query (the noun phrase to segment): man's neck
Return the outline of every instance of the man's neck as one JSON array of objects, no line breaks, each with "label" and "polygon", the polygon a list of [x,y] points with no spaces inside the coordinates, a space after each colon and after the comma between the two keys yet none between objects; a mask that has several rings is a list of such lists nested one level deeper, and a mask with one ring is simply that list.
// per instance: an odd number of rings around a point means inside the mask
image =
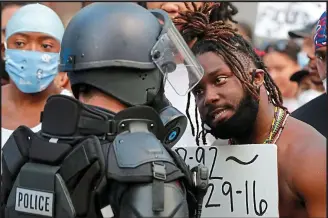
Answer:
[{"label": "man's neck", "polygon": [[90,92],[88,97],[87,97],[82,94],[80,94],[79,99],[82,103],[95,106],[102,108],[103,108],[114,113],[117,113],[127,108],[127,106],[126,106],[118,100],[97,90],[93,89],[91,95]]},{"label": "man's neck", "polygon": [[274,110],[275,106],[270,103],[269,103],[267,95],[263,96],[263,93],[261,93],[261,100],[260,100],[258,113],[251,134],[245,137],[241,138],[233,138],[233,141],[238,144],[262,144],[269,136],[271,130],[272,124],[272,122],[274,118]]},{"label": "man's neck", "polygon": [[15,104],[17,108],[24,108],[35,107],[33,108],[39,107],[43,107],[45,103],[49,96],[54,94],[58,94],[60,93],[58,89],[53,85],[51,85],[45,90],[39,93],[31,94],[27,94],[22,92],[13,84],[8,84],[7,90],[7,94],[8,100]]}]

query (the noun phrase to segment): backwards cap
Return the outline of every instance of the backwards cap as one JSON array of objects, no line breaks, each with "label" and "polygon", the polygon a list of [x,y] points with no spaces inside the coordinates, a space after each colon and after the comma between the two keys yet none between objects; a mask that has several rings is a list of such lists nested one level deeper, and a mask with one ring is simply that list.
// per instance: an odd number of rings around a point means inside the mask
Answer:
[{"label": "backwards cap", "polygon": [[61,43],[65,28],[61,20],[57,14],[53,10],[46,6],[41,4],[30,4],[23,7],[16,11],[9,21],[6,27],[6,34],[5,38],[7,42],[9,37],[16,33],[29,32],[38,32],[46,34],[55,38]]},{"label": "backwards cap", "polygon": [[327,15],[326,10],[321,16],[318,22],[316,27],[314,39],[315,47],[316,50],[322,47],[326,46],[327,36],[326,32],[327,28],[326,23],[327,18],[326,15],[326,13]]}]

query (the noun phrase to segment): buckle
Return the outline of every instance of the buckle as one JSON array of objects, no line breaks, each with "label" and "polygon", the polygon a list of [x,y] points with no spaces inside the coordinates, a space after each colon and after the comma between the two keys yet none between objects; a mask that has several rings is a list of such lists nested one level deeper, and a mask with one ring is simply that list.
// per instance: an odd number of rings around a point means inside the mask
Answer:
[{"label": "buckle", "polygon": [[166,178],[166,169],[164,163],[152,162],[153,170],[153,177],[159,180],[164,180],[165,182]]},{"label": "buckle", "polygon": [[117,130],[116,125],[117,125],[115,121],[113,120],[109,120],[107,121],[108,123],[108,130],[106,134],[105,135],[109,136],[113,136],[117,134]]}]

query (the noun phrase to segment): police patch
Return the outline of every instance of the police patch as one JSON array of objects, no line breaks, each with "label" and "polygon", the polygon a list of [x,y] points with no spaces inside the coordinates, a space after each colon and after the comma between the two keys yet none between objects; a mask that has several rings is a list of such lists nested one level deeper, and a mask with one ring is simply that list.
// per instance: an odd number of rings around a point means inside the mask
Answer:
[{"label": "police patch", "polygon": [[32,214],[41,215],[51,217],[53,216],[53,193],[45,192],[38,191],[20,188],[16,188],[16,195],[15,210],[21,212]]}]

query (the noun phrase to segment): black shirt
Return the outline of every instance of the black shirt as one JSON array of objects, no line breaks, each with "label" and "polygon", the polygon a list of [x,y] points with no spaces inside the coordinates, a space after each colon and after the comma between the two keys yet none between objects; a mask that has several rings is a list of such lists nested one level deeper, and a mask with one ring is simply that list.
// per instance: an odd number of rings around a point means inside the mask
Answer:
[{"label": "black shirt", "polygon": [[308,124],[314,128],[323,135],[327,138],[328,126],[328,107],[327,94],[323,94],[318,97],[312,100],[301,107],[292,113],[291,116]]}]

